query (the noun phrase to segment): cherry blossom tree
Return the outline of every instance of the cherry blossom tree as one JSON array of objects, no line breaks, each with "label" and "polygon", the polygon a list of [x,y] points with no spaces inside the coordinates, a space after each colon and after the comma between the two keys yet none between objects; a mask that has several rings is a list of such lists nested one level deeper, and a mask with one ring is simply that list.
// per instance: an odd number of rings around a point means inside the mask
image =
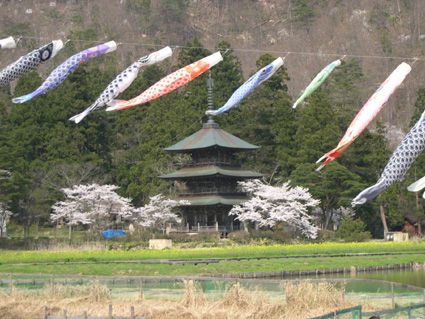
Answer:
[{"label": "cherry blossom tree", "polygon": [[174,208],[180,205],[187,205],[191,204],[187,201],[183,200],[178,201],[166,198],[161,194],[150,197],[150,202],[144,206],[135,209],[135,220],[140,226],[150,228],[165,228],[165,223],[180,223],[181,221],[180,217],[174,212],[173,213]]},{"label": "cherry blossom tree", "polygon": [[122,197],[115,192],[119,187],[114,185],[105,185],[91,184],[89,185],[75,185],[70,188],[65,188],[61,189],[67,198],[63,201],[57,202],[52,206],[53,212],[51,215],[51,221],[62,221],[69,226],[71,232],[71,227],[79,224],[86,225],[91,225],[94,229],[99,230],[110,225],[114,222],[131,218],[133,213],[134,208],[131,204],[130,199]]},{"label": "cherry blossom tree", "polygon": [[0,238],[5,237],[7,233],[7,231],[6,227],[10,217],[12,214],[12,213],[8,208],[6,204],[2,202],[0,202]]},{"label": "cherry blossom tree", "polygon": [[313,198],[306,188],[290,186],[288,182],[276,187],[268,185],[257,179],[245,181],[239,182],[240,188],[251,196],[251,199],[240,205],[234,206],[229,213],[229,215],[235,215],[237,219],[243,222],[256,222],[261,227],[266,227],[273,228],[279,223],[285,223],[298,229],[306,236],[310,238],[317,238],[318,228],[312,224],[312,219],[307,212],[318,205],[320,201]]}]

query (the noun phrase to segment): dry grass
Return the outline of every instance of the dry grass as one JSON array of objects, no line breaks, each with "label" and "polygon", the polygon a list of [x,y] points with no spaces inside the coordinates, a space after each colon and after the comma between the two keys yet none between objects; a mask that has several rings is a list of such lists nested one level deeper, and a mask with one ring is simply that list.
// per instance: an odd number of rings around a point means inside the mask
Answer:
[{"label": "dry grass", "polygon": [[133,298],[125,300],[112,299],[108,288],[96,282],[87,286],[71,287],[73,286],[52,285],[43,291],[35,292],[27,292],[10,289],[8,293],[0,293],[0,319],[7,319],[14,318],[18,319],[41,318],[46,306],[51,315],[63,314],[65,308],[68,315],[81,315],[85,311],[92,316],[108,316],[108,304],[113,304],[114,314],[122,316],[130,316],[130,307],[134,306],[136,315],[154,319],[171,318],[204,319],[208,318],[227,319],[246,319],[250,318],[263,319],[286,318],[306,318],[336,310],[340,308],[354,306],[344,301],[343,291],[329,284],[304,282],[300,283],[288,283],[283,286],[282,299],[270,298],[260,291],[249,291],[236,284],[228,290],[224,297],[213,300],[206,297],[192,281],[186,281],[184,294],[180,300],[147,300]]}]

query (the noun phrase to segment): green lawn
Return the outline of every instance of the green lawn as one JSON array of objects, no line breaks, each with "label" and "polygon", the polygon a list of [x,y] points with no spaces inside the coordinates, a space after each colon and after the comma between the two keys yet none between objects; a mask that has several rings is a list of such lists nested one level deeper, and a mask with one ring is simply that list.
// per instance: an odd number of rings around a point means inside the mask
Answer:
[{"label": "green lawn", "polygon": [[16,265],[10,264],[4,264],[0,265],[0,272],[7,273],[32,273],[55,274],[96,275],[112,275],[116,276],[127,275],[164,275],[168,276],[191,275],[209,275],[225,273],[233,273],[263,271],[296,270],[358,266],[380,265],[413,262],[425,262],[425,254],[417,254],[412,255],[341,257],[299,258],[260,260],[238,261],[226,261],[218,263],[192,265],[194,264],[178,265],[171,265],[157,264],[153,265],[139,264],[64,264],[34,265],[29,263]]},{"label": "green lawn", "polygon": [[[241,246],[212,248],[190,249],[148,250],[120,251],[116,250],[108,251],[0,251],[0,272],[62,274],[107,275],[190,275],[261,271],[294,270],[391,264],[410,262],[425,262],[425,242],[392,243],[388,242],[367,242],[365,243],[331,243],[263,246]],[[191,265],[161,265],[131,264],[95,264],[96,261],[115,261],[161,259],[184,259],[207,258],[249,257],[286,256],[296,255],[352,253],[383,252],[416,252],[411,255],[337,257],[294,258],[263,260],[233,261],[223,261],[219,263]],[[94,262],[91,264],[65,264],[71,261]],[[42,265],[33,263],[54,263],[49,265]],[[66,262],[63,264],[53,264],[56,262]]]}]

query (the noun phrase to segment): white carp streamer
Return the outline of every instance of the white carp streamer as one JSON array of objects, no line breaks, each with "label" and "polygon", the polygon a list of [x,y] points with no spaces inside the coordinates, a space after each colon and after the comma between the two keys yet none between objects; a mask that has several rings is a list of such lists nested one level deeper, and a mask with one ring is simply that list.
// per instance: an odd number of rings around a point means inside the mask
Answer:
[{"label": "white carp streamer", "polygon": [[16,42],[12,36],[2,39],[0,39],[0,49],[11,49],[16,48]]},{"label": "white carp streamer", "polygon": [[155,64],[171,56],[173,51],[168,46],[141,58],[132,64],[117,76],[105,89],[94,103],[82,112],[68,119],[77,123],[81,121],[89,114],[94,111],[109,104],[112,100],[127,89],[137,77],[140,69],[144,66]]},{"label": "white carp streamer", "polygon": [[323,164],[316,170],[319,170],[335,159],[340,156],[343,151],[363,132],[370,123],[379,113],[389,98],[404,80],[411,70],[411,66],[403,62],[398,66],[380,86],[361,109],[351,123],[342,139],[335,148],[320,158],[317,162],[318,163],[324,160]]},{"label": "white carp streamer", "polygon": [[425,176],[410,185],[407,188],[407,190],[411,192],[418,192],[425,188]]}]

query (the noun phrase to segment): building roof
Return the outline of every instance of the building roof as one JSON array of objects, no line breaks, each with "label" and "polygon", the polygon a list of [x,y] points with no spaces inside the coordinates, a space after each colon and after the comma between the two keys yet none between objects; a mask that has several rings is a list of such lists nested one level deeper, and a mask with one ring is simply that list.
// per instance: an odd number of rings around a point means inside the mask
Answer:
[{"label": "building roof", "polygon": [[216,146],[226,148],[238,150],[253,150],[259,148],[258,146],[249,143],[219,128],[218,124],[211,120],[206,123],[204,123],[203,128],[188,137],[169,147],[165,148],[166,151],[175,152],[181,152],[212,147]]},{"label": "building roof", "polygon": [[181,169],[165,175],[159,176],[160,178],[167,179],[186,178],[197,177],[212,176],[217,175],[237,177],[246,178],[259,178],[263,176],[262,174],[255,172],[247,170],[243,170],[235,168],[223,168],[219,166],[213,165],[206,166],[185,167]]},{"label": "building roof", "polygon": [[181,200],[186,200],[190,202],[190,205],[181,205],[184,206],[189,206],[187,207],[196,206],[203,206],[222,205],[226,205],[231,206],[240,204],[249,199],[245,196],[238,196],[232,195],[234,196],[212,195],[203,195],[201,196],[182,196],[178,198]]}]

